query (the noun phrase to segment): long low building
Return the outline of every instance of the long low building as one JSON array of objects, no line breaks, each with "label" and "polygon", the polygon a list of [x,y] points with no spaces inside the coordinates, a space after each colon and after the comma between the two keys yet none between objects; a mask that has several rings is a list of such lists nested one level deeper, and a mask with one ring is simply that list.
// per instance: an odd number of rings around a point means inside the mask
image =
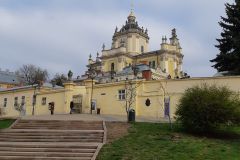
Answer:
[{"label": "long low building", "polygon": [[180,79],[152,80],[148,81],[144,80],[133,80],[102,84],[98,84],[91,80],[86,80],[85,85],[80,86],[72,82],[65,83],[65,87],[54,86],[47,84],[40,86],[35,85],[31,86],[19,87],[7,89],[0,91],[0,100],[1,116],[6,117],[12,116],[41,115],[49,115],[50,113],[48,104],[53,102],[55,105],[54,114],[69,114],[71,101],[73,105],[73,112],[76,114],[95,114],[99,113],[105,115],[127,115],[126,109],[134,109],[137,116],[145,117],[151,119],[160,120],[167,117],[169,111],[171,118],[173,118],[180,98],[186,89],[195,85],[208,84],[215,84],[221,86],[226,86],[236,93],[240,93],[240,76],[236,76],[234,77],[218,77],[200,78]]}]

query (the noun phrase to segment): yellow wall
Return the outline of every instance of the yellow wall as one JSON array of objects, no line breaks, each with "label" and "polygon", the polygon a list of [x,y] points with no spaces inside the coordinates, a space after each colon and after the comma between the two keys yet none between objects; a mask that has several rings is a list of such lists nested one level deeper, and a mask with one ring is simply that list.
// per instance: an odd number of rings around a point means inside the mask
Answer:
[{"label": "yellow wall", "polygon": [[[118,90],[125,89],[125,88],[124,84],[120,83],[114,83],[116,84],[99,85],[101,86],[96,85],[94,86],[93,93],[93,99],[96,100],[97,104],[97,108],[100,108],[101,110],[101,114],[106,114],[121,115],[125,114],[125,103],[124,99],[123,101],[118,99]],[[87,89],[90,97],[91,92],[91,88],[90,85]],[[89,101],[90,103],[90,98]],[[89,105],[90,107],[90,104]]]},{"label": "yellow wall", "polygon": [[118,72],[124,70],[122,69],[130,64],[133,64],[133,62],[131,58],[124,56],[120,56],[118,57],[109,58],[105,60],[103,60],[103,71],[106,72],[110,72],[111,70],[111,64],[114,63],[114,71]]},{"label": "yellow wall", "polygon": [[175,64],[174,66],[175,61],[171,58],[168,58],[168,71],[169,69],[168,73],[172,76],[170,77],[175,78]]},{"label": "yellow wall", "polygon": [[[204,83],[220,85],[224,86],[228,86],[232,91],[236,92],[240,92],[240,77],[223,77],[199,78],[167,80],[149,81],[137,81],[139,85],[136,90],[137,95],[133,107],[136,111],[136,116],[149,117],[153,119],[160,119],[164,118],[164,97],[170,97],[170,109],[171,117],[173,117],[178,103],[179,99],[187,88],[191,87],[195,85],[200,85]],[[48,104],[50,102],[55,102],[55,114],[68,114],[70,110],[70,103],[74,95],[82,95],[83,105],[82,109],[83,113],[90,113],[90,104],[92,88],[92,82],[92,80],[85,81],[86,86],[78,86],[73,83],[66,83],[64,89],[57,89],[43,88],[37,91],[37,103],[35,107],[35,115],[49,115]],[[98,84],[94,85],[93,90],[93,99],[96,100],[96,108],[101,108],[101,114],[120,115],[126,115],[125,105],[126,101],[118,99],[118,90],[125,90],[125,81],[116,83]],[[4,116],[19,116],[19,114],[14,108],[14,97],[18,97],[18,102],[21,103],[21,97],[24,96],[26,97],[26,105],[27,115],[32,115],[32,97],[34,94],[34,88],[28,89],[20,89],[12,91],[4,91],[0,92],[0,107],[2,108],[4,98],[8,98],[8,104],[5,109],[7,114]],[[47,97],[47,105],[42,106],[42,97]],[[145,103],[147,99],[150,99],[151,105],[146,107]],[[96,115],[96,110],[92,112]]]},{"label": "yellow wall", "polygon": [[15,110],[14,105],[14,98],[17,97],[18,97],[18,103],[21,103],[21,100],[22,96],[25,96],[25,100],[26,104],[25,103],[27,113],[30,113],[32,101],[33,90],[22,90],[20,91],[16,91],[1,93],[0,96],[0,103],[1,107],[3,107],[4,99],[5,98],[7,98],[7,107],[4,108],[7,116],[14,116],[19,115],[19,112]]},{"label": "yellow wall", "polygon": [[[44,115],[49,114],[50,116],[50,112],[48,108],[48,103],[53,102],[54,102],[55,105],[54,110],[54,114],[58,114],[65,113],[65,97],[64,92],[47,92],[45,93],[41,93],[38,95],[37,96],[37,100],[35,108],[35,114],[38,115]],[[46,97],[47,101],[46,105],[42,105],[42,98],[45,97]]]},{"label": "yellow wall", "polygon": [[[150,117],[156,119],[164,118],[164,97],[170,97],[170,113],[172,118],[176,110],[177,105],[180,98],[186,89],[195,85],[199,85],[205,83],[210,84],[223,85],[227,86],[232,90],[236,92],[240,92],[240,77],[220,77],[218,78],[197,78],[189,79],[169,80],[147,81],[142,81],[141,85],[137,89],[137,93],[136,102],[134,106],[137,116]],[[125,101],[118,100],[118,89],[125,89],[125,82],[120,82],[118,83],[113,83],[98,85],[94,85],[94,90],[93,99],[97,99],[97,107],[101,108],[101,114],[107,114],[126,115],[125,108]],[[146,99],[150,99],[151,105],[148,107],[145,105]],[[91,88],[88,87],[89,92]]]},{"label": "yellow wall", "polygon": [[[19,116],[20,114],[19,112],[15,110],[14,103],[15,96],[16,97],[18,97],[18,104],[20,104],[22,100],[22,96],[25,96],[25,101],[26,115],[32,115],[33,105],[33,98],[34,92],[37,96],[36,97],[36,103],[34,107],[35,109],[34,115],[46,115],[51,113],[48,109],[48,103],[50,102],[54,102],[55,104],[55,110],[54,110],[56,114],[64,113],[65,105],[64,89],[54,90],[41,88],[40,90],[32,88],[27,88],[29,89],[20,89],[8,91],[0,92],[0,107],[5,109],[5,116]],[[47,102],[46,100],[46,105],[42,105],[42,98],[46,96]],[[7,98],[7,107],[3,107],[4,102],[4,98]]]},{"label": "yellow wall", "polygon": [[0,88],[6,88],[4,89],[9,88],[11,88],[17,86],[13,84],[1,83],[0,81]]},{"label": "yellow wall", "polygon": [[154,56],[152,56],[141,58],[141,57],[137,59],[138,64],[139,63],[145,61],[147,62],[147,66],[148,65],[150,61],[155,61],[155,66],[157,67],[158,62],[158,58],[155,54]]},{"label": "yellow wall", "polygon": [[136,33],[129,33],[129,34],[117,37],[114,41],[114,46],[112,47],[117,48],[121,46],[121,43],[122,39],[125,43],[125,47],[127,48],[127,52],[130,53],[136,53],[140,54],[141,52],[141,46],[145,47],[144,48],[144,52],[148,52],[149,50],[149,46],[148,48],[149,43],[147,39],[144,37]]}]

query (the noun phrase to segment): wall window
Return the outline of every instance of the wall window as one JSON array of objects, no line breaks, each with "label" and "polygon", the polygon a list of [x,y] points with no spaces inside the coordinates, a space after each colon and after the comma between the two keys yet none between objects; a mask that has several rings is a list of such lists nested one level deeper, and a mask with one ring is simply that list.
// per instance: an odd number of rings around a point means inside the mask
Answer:
[{"label": "wall window", "polygon": [[14,100],[14,106],[18,106],[18,97],[15,97]]},{"label": "wall window", "polygon": [[4,105],[2,106],[7,107],[7,98],[4,98]]},{"label": "wall window", "polygon": [[21,104],[24,105],[25,103],[25,96],[22,96],[22,99]]},{"label": "wall window", "polygon": [[155,66],[155,61],[152,61],[152,68],[154,68],[155,70],[156,64]]},{"label": "wall window", "polygon": [[121,100],[125,100],[126,98],[125,93],[127,92],[124,90],[119,90],[118,93],[118,99]]},{"label": "wall window", "polygon": [[156,68],[156,64],[155,61],[150,61],[149,63],[149,67],[155,69]]},{"label": "wall window", "polygon": [[33,105],[37,104],[36,103],[36,95],[33,95],[32,102]]},{"label": "wall window", "polygon": [[111,71],[114,71],[114,63],[111,63]]},{"label": "wall window", "polygon": [[141,53],[145,52],[144,51],[144,46],[141,46]]},{"label": "wall window", "polygon": [[149,67],[151,68],[152,64],[151,60],[149,63]]},{"label": "wall window", "polygon": [[42,105],[46,105],[47,103],[47,99],[48,98],[44,97],[42,99]]}]

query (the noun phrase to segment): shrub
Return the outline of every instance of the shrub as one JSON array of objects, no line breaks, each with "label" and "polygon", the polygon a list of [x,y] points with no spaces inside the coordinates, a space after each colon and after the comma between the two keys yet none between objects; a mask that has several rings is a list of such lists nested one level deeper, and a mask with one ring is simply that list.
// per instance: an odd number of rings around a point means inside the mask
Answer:
[{"label": "shrub", "polygon": [[200,133],[208,133],[213,131],[223,124],[236,123],[240,122],[240,101],[238,96],[234,96],[233,92],[226,87],[221,87],[214,85],[210,85],[204,84],[200,86],[195,86],[186,90],[184,94],[181,98],[177,108],[176,115],[177,121],[179,121],[186,130],[191,132]]}]

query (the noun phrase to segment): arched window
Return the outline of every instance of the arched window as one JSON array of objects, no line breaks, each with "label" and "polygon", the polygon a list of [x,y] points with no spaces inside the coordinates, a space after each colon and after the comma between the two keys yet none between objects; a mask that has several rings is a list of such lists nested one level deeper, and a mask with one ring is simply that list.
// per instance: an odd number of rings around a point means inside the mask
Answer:
[{"label": "arched window", "polygon": [[141,53],[145,52],[144,51],[144,46],[141,46]]},{"label": "arched window", "polygon": [[111,71],[114,71],[114,63],[111,63]]}]

